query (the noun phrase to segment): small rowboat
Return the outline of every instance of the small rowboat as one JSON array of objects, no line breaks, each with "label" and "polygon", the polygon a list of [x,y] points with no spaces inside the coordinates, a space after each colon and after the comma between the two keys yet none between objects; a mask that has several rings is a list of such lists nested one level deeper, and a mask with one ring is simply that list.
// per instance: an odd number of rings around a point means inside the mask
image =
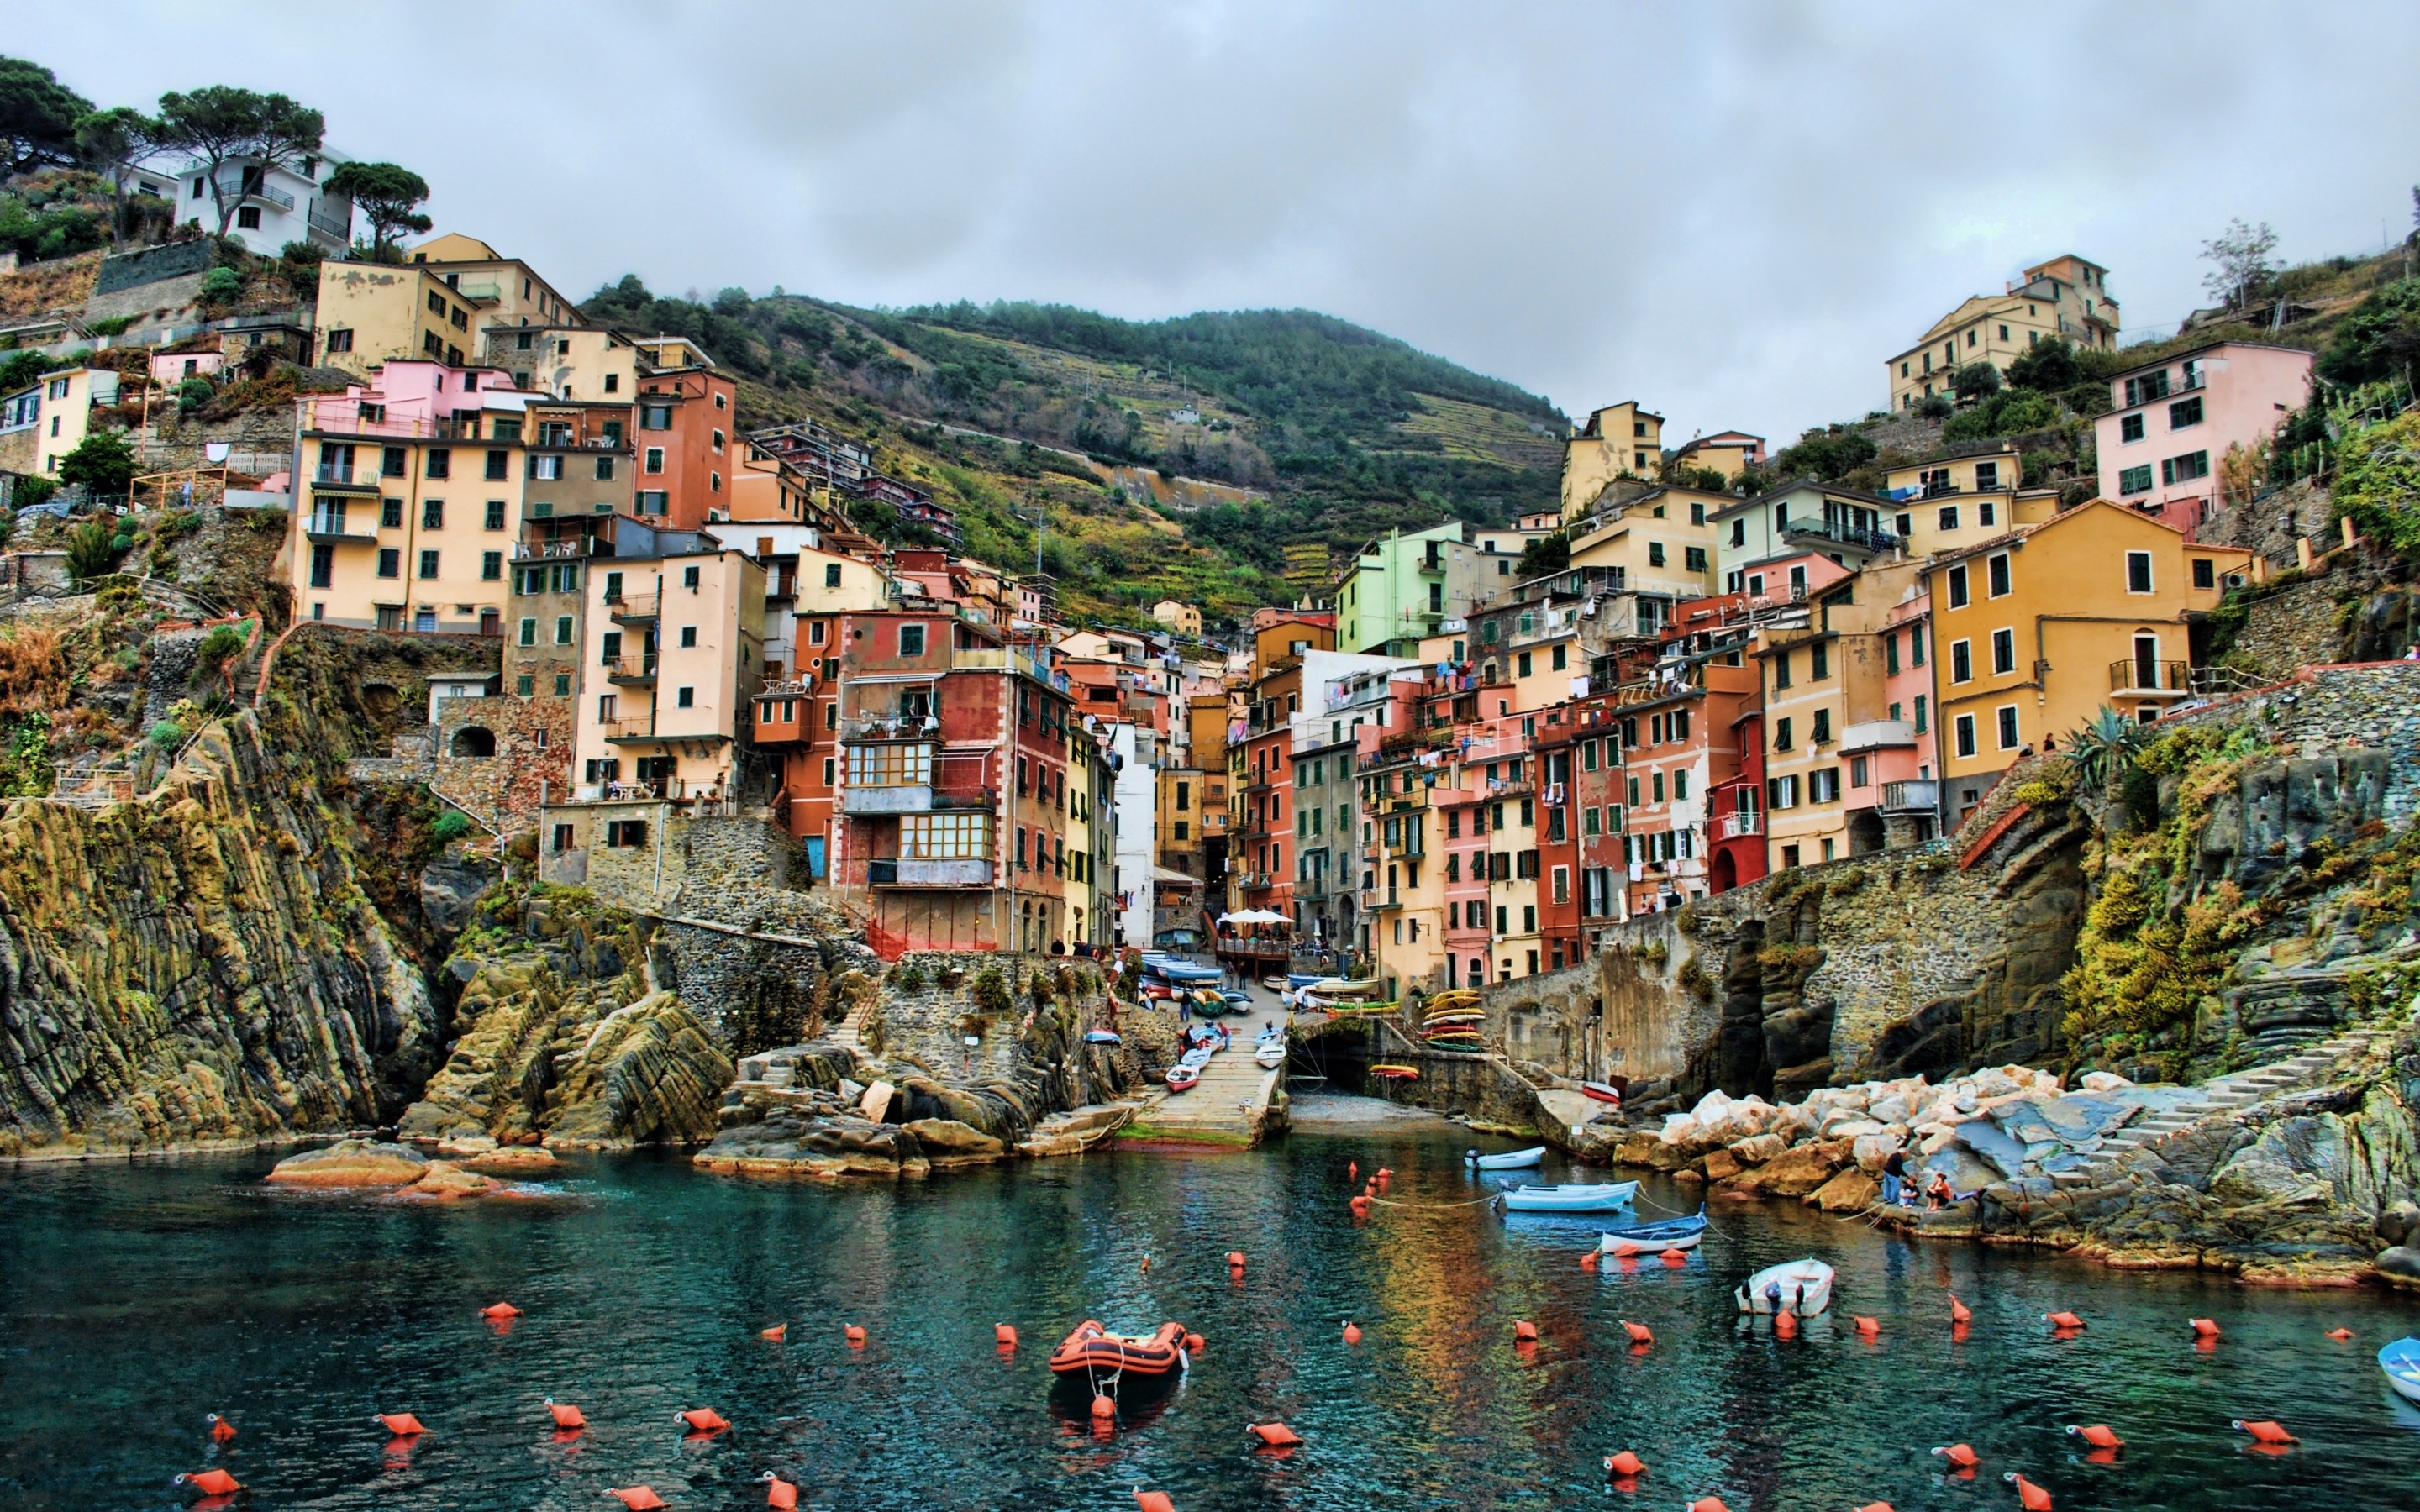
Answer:
[{"label": "small rowboat", "polygon": [[1388,1064],[1370,1066],[1368,1074],[1384,1079],[1410,1081],[1419,1079],[1419,1072],[1416,1068]]},{"label": "small rowboat", "polygon": [[2408,1336],[2388,1344],[2380,1350],[2377,1358],[2391,1388],[2407,1400],[2420,1404],[2420,1337]]},{"label": "small rowboat", "polygon": [[1740,1311],[1745,1314],[1770,1314],[1776,1311],[1776,1290],[1779,1307],[1804,1319],[1824,1312],[1829,1304],[1834,1273],[1832,1267],[1810,1257],[1759,1271],[1734,1293]]},{"label": "small rowboat", "polygon": [[1699,1213],[1614,1229],[1601,1235],[1600,1252],[1618,1256],[1659,1254],[1668,1251],[1685,1251],[1697,1247],[1708,1224],[1702,1203]]},{"label": "small rowboat", "polygon": [[1077,1327],[1051,1354],[1048,1365],[1056,1376],[1136,1377],[1153,1378],[1184,1373],[1189,1361],[1186,1349],[1187,1329],[1181,1322],[1169,1321],[1150,1335],[1111,1335],[1099,1321],[1088,1319]]},{"label": "small rowboat", "polygon": [[1567,1183],[1548,1186],[1524,1185],[1502,1192],[1497,1199],[1504,1211],[1519,1212],[1576,1213],[1619,1211],[1629,1207],[1639,1182],[1636,1181],[1590,1184]]},{"label": "small rowboat", "polygon": [[1541,1146],[1520,1150],[1483,1155],[1475,1149],[1466,1151],[1465,1159],[1466,1167],[1482,1170],[1533,1168],[1541,1165],[1545,1147]]},{"label": "small rowboat", "polygon": [[1284,1065],[1288,1057],[1288,1051],[1283,1041],[1260,1041],[1254,1053],[1255,1063],[1264,1069],[1275,1070]]},{"label": "small rowboat", "polygon": [[1169,1071],[1165,1079],[1171,1093],[1188,1090],[1199,1083],[1202,1072],[1198,1066],[1189,1064],[1180,1064]]},{"label": "small rowboat", "polygon": [[1593,1082],[1583,1082],[1580,1088],[1587,1098],[1618,1105],[1622,1102],[1622,1095],[1620,1089],[1605,1083]]}]

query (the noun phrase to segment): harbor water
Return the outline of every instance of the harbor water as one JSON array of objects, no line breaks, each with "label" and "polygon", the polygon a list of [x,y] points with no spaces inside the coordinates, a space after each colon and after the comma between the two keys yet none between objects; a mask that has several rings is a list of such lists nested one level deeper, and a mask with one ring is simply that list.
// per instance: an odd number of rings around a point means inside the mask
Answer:
[{"label": "harbor water", "polygon": [[[1674,1506],[1700,1495],[1749,1509],[2012,1508],[2011,1470],[2051,1489],[2058,1508],[2408,1508],[2420,1504],[2420,1414],[2390,1394],[2372,1359],[2381,1343],[2420,1329],[2420,1306],[2370,1290],[2264,1291],[2197,1274],[2123,1273],[2034,1252],[1914,1245],[1786,1204],[1724,1206],[1690,1263],[1579,1266],[1598,1223],[1496,1216],[1461,1164],[1458,1134],[1298,1134],[1250,1154],[1123,1153],[980,1169],[901,1185],[760,1184],[697,1175],[675,1156],[579,1161],[538,1199],[438,1206],[264,1188],[268,1155],[18,1167],[0,1172],[0,1503],[13,1511],[189,1506],[176,1473],[225,1468],[264,1508],[596,1510],[606,1488],[649,1486],[675,1509],[761,1507],[770,1469],[814,1508],[1133,1508],[1135,1487],[1165,1490],[1180,1509]],[[1086,1317],[1128,1333],[1180,1319],[1208,1340],[1187,1380],[1096,1434],[1080,1396],[1053,1398],[1047,1354]],[[1738,1317],[1730,1288],[1758,1267],[1812,1254],[1838,1269],[1835,1311],[1787,1341]],[[1360,1227],[1346,1212],[1348,1162],[1394,1170],[1386,1206]],[[2248,1451],[2232,1419],[2280,1419],[2302,1442],[2276,1456]],[[1254,1451],[1244,1425],[1278,1419],[1306,1441],[1286,1456]],[[2126,1447],[2103,1464],[2064,1425],[2109,1423]],[[1649,1463],[1633,1490],[1612,1486],[1600,1461],[1628,1448]],[[675,1414],[705,1406],[734,1425],[712,1439],[689,1438]],[[1638,1216],[1697,1205],[1682,1188],[1651,1180]],[[372,1414],[409,1411],[429,1430],[393,1442]],[[557,1435],[545,1397],[582,1407],[586,1431]],[[1967,1479],[1929,1450],[1960,1442],[1981,1457]],[[2088,1320],[2080,1336],[2055,1339],[2041,1316],[2067,1309]],[[240,1429],[220,1450],[204,1434],[211,1411]],[[478,1316],[498,1300],[525,1309],[507,1328]],[[2215,1319],[2223,1336],[2197,1349],[2188,1318]],[[1620,1320],[1649,1324],[1654,1345],[1634,1350]],[[1859,1340],[1849,1315],[1879,1317],[1880,1337]],[[1538,1325],[1535,1348],[1514,1347],[1515,1319]],[[996,1349],[995,1324],[1015,1325],[1023,1347]],[[1975,1314],[1952,1337],[1950,1292]]]}]

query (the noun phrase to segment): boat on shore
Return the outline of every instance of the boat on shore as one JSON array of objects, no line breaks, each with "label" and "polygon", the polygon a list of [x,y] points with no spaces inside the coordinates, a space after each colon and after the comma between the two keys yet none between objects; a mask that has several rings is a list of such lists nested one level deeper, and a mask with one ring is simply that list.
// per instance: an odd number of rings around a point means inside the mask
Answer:
[{"label": "boat on shore", "polygon": [[1611,1229],[1601,1236],[1599,1252],[1618,1256],[1662,1254],[1668,1251],[1687,1251],[1697,1247],[1709,1222],[1702,1203],[1699,1213]]},{"label": "boat on shore", "polygon": [[2420,1404],[2420,1336],[2408,1336],[2390,1343],[2381,1349],[2377,1358],[2391,1388],[2406,1400]]},{"label": "boat on shore", "polygon": [[1194,1064],[1181,1063],[1168,1071],[1165,1080],[1171,1093],[1187,1091],[1197,1085],[1201,1078],[1201,1068]]},{"label": "boat on shore", "polygon": [[1540,1146],[1524,1149],[1492,1154],[1482,1154],[1476,1149],[1466,1150],[1465,1158],[1466,1167],[1481,1170],[1502,1170],[1538,1167],[1542,1163],[1545,1147]]},{"label": "boat on shore", "polygon": [[1584,1096],[1596,1101],[1607,1103],[1619,1106],[1622,1101],[1622,1093],[1619,1088],[1607,1084],[1599,1082],[1582,1082],[1580,1089]]},{"label": "boat on shore", "polygon": [[1739,1288],[1734,1297],[1742,1313],[1760,1316],[1784,1309],[1802,1319],[1815,1316],[1828,1308],[1835,1273],[1831,1266],[1809,1257],[1760,1270]]},{"label": "boat on shore", "polygon": [[1123,1380],[1151,1380],[1180,1375],[1187,1368],[1187,1330],[1181,1322],[1167,1321],[1150,1335],[1122,1335],[1110,1333],[1098,1320],[1087,1319],[1072,1331],[1049,1357],[1049,1367],[1059,1380],[1080,1379],[1112,1387]]},{"label": "boat on shore", "polygon": [[1630,1207],[1639,1183],[1635,1180],[1612,1183],[1537,1185],[1527,1184],[1502,1191],[1497,1200],[1502,1210],[1509,1212],[1579,1213],[1620,1211]]}]

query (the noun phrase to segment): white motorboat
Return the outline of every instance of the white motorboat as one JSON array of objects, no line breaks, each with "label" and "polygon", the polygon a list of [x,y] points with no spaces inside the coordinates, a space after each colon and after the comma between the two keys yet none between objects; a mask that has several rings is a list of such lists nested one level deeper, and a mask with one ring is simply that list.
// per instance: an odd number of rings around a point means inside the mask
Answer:
[{"label": "white motorboat", "polygon": [[1743,1314],[1764,1315],[1783,1309],[1804,1319],[1823,1313],[1829,1305],[1835,1274],[1832,1267],[1811,1257],[1761,1270],[1743,1284],[1734,1296]]},{"label": "white motorboat", "polygon": [[1466,1166],[1481,1170],[1499,1170],[1534,1168],[1542,1164],[1545,1147],[1542,1146],[1519,1150],[1484,1155],[1475,1149],[1466,1150]]},{"label": "white motorboat", "polygon": [[1548,1186],[1524,1185],[1501,1192],[1496,1199],[1502,1211],[1514,1212],[1579,1213],[1618,1211],[1629,1207],[1639,1183],[1636,1180],[1617,1183],[1567,1183]]}]

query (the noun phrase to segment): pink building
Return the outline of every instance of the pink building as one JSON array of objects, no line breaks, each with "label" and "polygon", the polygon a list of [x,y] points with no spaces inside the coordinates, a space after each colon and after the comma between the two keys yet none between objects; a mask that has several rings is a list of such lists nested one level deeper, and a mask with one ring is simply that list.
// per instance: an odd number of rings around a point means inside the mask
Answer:
[{"label": "pink building", "polygon": [[1884,719],[1850,728],[1842,748],[1849,755],[1845,776],[1847,808],[1877,810],[1891,846],[1931,840],[1938,823],[1938,784],[1929,594],[1918,591],[1890,609],[1884,631]]},{"label": "pink building", "polygon": [[2313,358],[2307,351],[2244,342],[2224,342],[2127,371],[2112,379],[2112,411],[2096,421],[2100,493],[2190,532],[2206,520],[2219,485],[2219,470],[2231,445],[2253,449],[2271,439],[2282,422],[2307,401]]}]

